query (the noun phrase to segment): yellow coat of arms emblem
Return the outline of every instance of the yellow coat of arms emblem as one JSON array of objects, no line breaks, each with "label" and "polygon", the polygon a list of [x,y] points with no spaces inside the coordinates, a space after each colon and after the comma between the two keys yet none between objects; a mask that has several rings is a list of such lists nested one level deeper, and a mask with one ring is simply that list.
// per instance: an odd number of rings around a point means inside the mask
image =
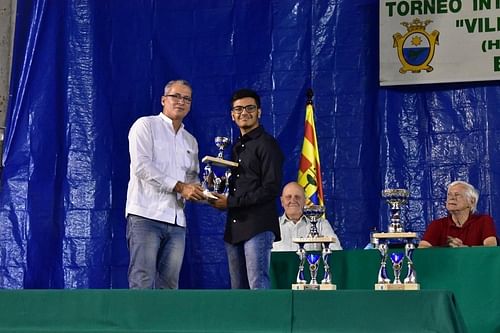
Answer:
[{"label": "yellow coat of arms emblem", "polygon": [[439,44],[439,32],[435,30],[430,34],[425,30],[426,26],[432,22],[431,20],[422,21],[418,18],[415,18],[411,23],[404,22],[400,23],[407,28],[407,32],[403,35],[397,33],[393,35],[393,47],[397,47],[397,54],[402,66],[398,71],[403,74],[407,72],[419,73],[423,70],[430,72],[434,69],[429,65],[434,56],[435,50],[435,45]]}]

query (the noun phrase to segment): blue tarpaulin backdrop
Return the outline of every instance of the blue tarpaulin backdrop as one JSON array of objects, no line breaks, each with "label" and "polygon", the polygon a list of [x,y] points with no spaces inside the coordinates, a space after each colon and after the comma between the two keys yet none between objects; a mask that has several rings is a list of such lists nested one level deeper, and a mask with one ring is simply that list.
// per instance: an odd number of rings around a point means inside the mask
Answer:
[{"label": "blue tarpaulin backdrop", "polygon": [[[480,189],[479,211],[490,213],[500,224],[500,84],[496,82],[380,88],[378,84],[378,0],[188,0],[182,1],[18,0],[10,100],[4,154],[0,214],[0,288],[126,288],[128,255],[126,245],[124,208],[129,169],[127,131],[138,117],[161,112],[160,98],[165,82],[183,77],[191,82],[194,90],[192,110],[184,122],[200,143],[200,157],[217,152],[212,138],[221,135],[236,137],[237,131],[230,119],[228,98],[233,90],[250,86],[263,96],[263,126],[278,139],[286,156],[284,181],[296,180],[302,143],[307,89],[313,88],[316,124],[328,218],[340,237],[345,249],[363,248],[373,227],[384,230],[388,219],[388,207],[379,194],[387,187],[408,188],[412,196],[402,215],[408,229],[422,233],[431,219],[443,216],[446,184],[457,179],[469,181]],[[222,237],[225,216],[207,205],[189,205],[188,239],[181,283],[182,288],[228,288],[229,281]]]}]

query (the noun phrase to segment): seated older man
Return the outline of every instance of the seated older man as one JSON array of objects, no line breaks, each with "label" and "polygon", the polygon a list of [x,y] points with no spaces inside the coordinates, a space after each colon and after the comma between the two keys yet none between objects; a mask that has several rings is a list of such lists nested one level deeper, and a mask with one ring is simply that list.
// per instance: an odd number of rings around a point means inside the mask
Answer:
[{"label": "seated older man", "polygon": [[[305,237],[309,234],[311,224],[303,214],[303,208],[305,204],[305,195],[304,190],[297,182],[289,182],[283,189],[281,199],[281,203],[285,213],[280,218],[279,225],[280,223],[281,241],[273,243],[273,251],[297,251],[299,247],[297,243],[293,243],[292,238]],[[342,248],[339,239],[326,219],[320,218],[317,224],[318,233],[323,236],[330,236],[335,238],[335,242],[330,244],[330,249],[335,250],[341,250]],[[306,249],[311,249],[311,244],[307,244]]]},{"label": "seated older man", "polygon": [[470,246],[496,246],[497,244],[495,225],[491,216],[484,214],[475,213],[479,196],[478,191],[471,185],[462,181],[454,181],[448,187],[446,205],[449,215],[445,217],[432,221],[425,232],[423,237],[419,244],[419,248],[425,248],[435,246],[463,247]]}]

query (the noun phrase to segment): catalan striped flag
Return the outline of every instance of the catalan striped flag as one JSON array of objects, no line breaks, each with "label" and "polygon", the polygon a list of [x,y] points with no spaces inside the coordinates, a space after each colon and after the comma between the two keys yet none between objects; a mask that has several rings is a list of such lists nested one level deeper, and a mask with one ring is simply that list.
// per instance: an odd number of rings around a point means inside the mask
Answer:
[{"label": "catalan striped flag", "polygon": [[298,183],[304,188],[306,196],[306,205],[314,204],[317,205],[324,205],[324,201],[322,183],[320,161],[315,127],[314,112],[312,101],[312,90],[308,90],[308,100],[306,106],[305,126],[303,143],[298,175]]}]

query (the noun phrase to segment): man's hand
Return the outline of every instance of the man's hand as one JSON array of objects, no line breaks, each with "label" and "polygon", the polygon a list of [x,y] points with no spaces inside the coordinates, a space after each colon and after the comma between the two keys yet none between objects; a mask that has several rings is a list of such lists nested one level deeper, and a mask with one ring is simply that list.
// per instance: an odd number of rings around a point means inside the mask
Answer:
[{"label": "man's hand", "polygon": [[449,247],[467,247],[467,245],[463,244],[462,240],[461,239],[449,236],[448,237],[448,243]]},{"label": "man's hand", "polygon": [[208,201],[211,206],[216,208],[220,210],[225,210],[227,207],[227,197],[224,195],[217,193],[211,193],[217,197],[217,199],[208,199]]},{"label": "man's hand", "polygon": [[177,183],[174,188],[174,191],[179,193],[184,198],[187,200],[191,200],[196,201],[205,199],[205,197],[203,193],[203,189],[200,184],[188,184],[180,182],[177,182]]}]

